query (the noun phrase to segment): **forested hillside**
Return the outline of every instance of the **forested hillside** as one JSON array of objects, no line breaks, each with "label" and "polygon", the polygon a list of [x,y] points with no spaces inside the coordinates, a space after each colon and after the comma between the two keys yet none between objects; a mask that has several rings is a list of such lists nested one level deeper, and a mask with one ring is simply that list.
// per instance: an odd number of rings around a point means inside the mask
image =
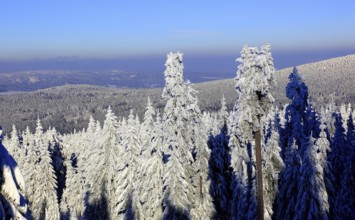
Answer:
[{"label": "forested hillside", "polygon": [[[109,88],[85,85],[65,85],[67,86],[56,87],[35,92],[0,95],[0,121],[6,133],[10,132],[12,124],[16,124],[19,129],[23,130],[28,125],[33,130],[35,127],[37,117],[41,118],[44,128],[56,127],[59,132],[72,132],[74,128],[79,129],[86,125],[91,114],[102,123],[108,105],[111,105],[113,110],[118,117],[127,116],[132,108],[141,118],[143,114],[147,97],[150,96],[154,107],[161,110],[166,103],[161,97],[162,89],[121,89]],[[346,56],[299,66],[298,68],[309,88],[310,94],[310,101],[317,107],[333,101],[338,105],[341,103],[350,103],[355,106],[355,95],[354,91],[355,77],[355,55]],[[221,97],[225,96],[228,110],[231,110],[235,103],[235,84],[233,79],[229,79],[195,84],[193,86],[198,92],[199,104],[202,111],[218,111]],[[275,77],[277,84],[272,92],[278,105],[287,103],[285,92],[285,88],[291,68],[276,71]]]},{"label": "forested hillside", "polygon": [[[169,52],[166,63],[164,91],[152,90],[148,94],[159,93],[164,100],[158,109],[153,106],[154,101],[148,98],[142,103],[143,114],[141,118],[130,108],[127,117],[118,117],[113,110],[118,105],[101,103],[101,107],[90,109],[95,113],[97,109],[105,113],[101,121],[92,116],[81,128],[61,135],[55,128],[44,129],[40,118],[39,111],[34,130],[13,128],[10,135],[5,137],[0,133],[1,178],[0,205],[0,217],[6,219],[161,219],[254,219],[261,216],[266,220],[277,219],[352,219],[355,206],[354,181],[355,141],[354,110],[348,105],[343,104],[338,107],[331,102],[316,110],[310,101],[310,90],[297,68],[293,68],[288,75],[285,93],[287,106],[281,109],[274,105],[272,89],[275,84],[275,72],[269,44],[260,49],[246,46],[242,49],[235,81],[235,104],[232,111],[228,111],[226,98],[222,96],[214,111],[201,112],[197,92],[189,82],[183,80],[183,54]],[[55,89],[35,93],[45,96],[52,91],[51,102],[62,105],[59,93],[54,100]],[[95,89],[82,86],[82,90],[88,89],[85,97],[101,94],[100,98],[105,99],[108,93],[96,88],[95,94],[87,95]],[[129,96],[145,96],[146,90],[134,90]],[[82,111],[80,103],[65,107]],[[83,94],[72,88],[70,98]],[[120,90],[115,96],[128,96]],[[78,100],[72,99],[72,104]]]}]

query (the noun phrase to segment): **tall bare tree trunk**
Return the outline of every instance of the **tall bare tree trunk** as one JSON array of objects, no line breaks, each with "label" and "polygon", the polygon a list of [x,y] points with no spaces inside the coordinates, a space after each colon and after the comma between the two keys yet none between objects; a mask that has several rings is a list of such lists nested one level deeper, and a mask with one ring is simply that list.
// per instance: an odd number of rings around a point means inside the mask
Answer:
[{"label": "tall bare tree trunk", "polygon": [[255,134],[255,149],[256,161],[257,181],[257,219],[259,220],[263,220],[264,218],[264,210],[263,191],[262,172],[262,167],[261,148],[261,134],[259,129]]}]

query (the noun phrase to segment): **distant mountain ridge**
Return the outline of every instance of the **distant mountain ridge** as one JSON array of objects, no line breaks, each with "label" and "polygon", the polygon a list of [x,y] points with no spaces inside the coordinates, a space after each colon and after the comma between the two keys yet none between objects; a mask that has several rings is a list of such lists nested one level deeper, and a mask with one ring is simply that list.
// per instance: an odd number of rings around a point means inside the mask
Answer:
[{"label": "distant mountain ridge", "polygon": [[[27,93],[4,94],[0,96],[0,122],[6,133],[11,129],[12,123],[16,125],[18,129],[23,130],[28,125],[32,128],[34,128],[37,117],[41,118],[44,127],[55,127],[61,132],[73,132],[74,128],[81,128],[86,126],[89,116],[92,115],[98,120],[103,121],[106,110],[109,105],[118,116],[126,116],[132,108],[136,114],[142,116],[145,109],[148,95],[150,96],[155,108],[162,110],[166,102],[161,99],[162,88],[146,89],[121,89],[87,85],[65,85]],[[297,67],[309,88],[309,92],[311,101],[316,107],[333,101],[337,104],[350,102],[354,107],[355,103],[355,54],[302,65]],[[226,79],[201,83],[196,83],[194,86],[198,93],[199,103],[201,110],[206,110],[217,111],[220,107],[220,101],[223,95],[226,96],[227,106],[231,111],[236,100],[235,83],[233,79]],[[276,104],[280,105],[288,103],[285,93],[285,89],[292,67],[276,71],[276,78],[277,84],[272,93],[276,100]],[[163,73],[161,77],[163,81]]]}]

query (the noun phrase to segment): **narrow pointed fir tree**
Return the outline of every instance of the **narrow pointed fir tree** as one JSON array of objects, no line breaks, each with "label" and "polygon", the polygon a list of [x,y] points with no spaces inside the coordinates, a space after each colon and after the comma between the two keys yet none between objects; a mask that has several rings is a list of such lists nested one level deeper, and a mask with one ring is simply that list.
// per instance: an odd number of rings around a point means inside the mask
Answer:
[{"label": "narrow pointed fir tree", "polygon": [[[100,134],[101,134],[100,131],[96,132],[96,123],[95,119],[91,116],[90,115],[88,126],[83,136],[79,147],[80,152],[77,156],[76,154],[77,160],[77,172],[80,172],[83,179],[83,183],[82,181],[83,186],[82,187],[87,191],[90,187],[87,182],[87,178],[91,177],[90,176],[89,172],[92,170],[87,168],[92,168],[93,165],[92,165],[88,163],[92,161],[89,158],[97,150],[95,144]],[[71,157],[71,155],[64,155],[64,159],[65,158]],[[68,151],[65,153],[72,154],[70,153],[72,152]],[[70,139],[74,139],[72,138],[67,138]]]},{"label": "narrow pointed fir tree", "polygon": [[[282,151],[281,154],[285,162],[285,169],[280,176],[280,181],[278,198],[277,203],[277,219],[293,219],[295,214],[294,207],[297,200],[297,193],[293,192],[298,188],[299,178],[299,171],[303,154],[307,148],[303,143],[308,143],[308,139],[306,125],[307,116],[306,114],[308,107],[308,88],[304,82],[296,67],[295,66],[289,77],[289,82],[286,87],[286,95],[291,101],[285,109],[285,125],[283,130],[282,128],[280,134],[282,135],[280,138]],[[296,153],[294,149],[298,149]]]},{"label": "narrow pointed fir tree", "polygon": [[[235,122],[237,126],[236,133],[240,142],[246,145],[251,145],[255,137],[255,150],[254,149],[248,154],[252,155],[254,151],[256,156],[255,162],[256,160],[257,194],[257,213],[258,219],[263,219],[264,216],[263,199],[262,168],[261,163],[261,129],[260,118],[267,114],[274,101],[274,99],[270,93],[271,86],[275,84],[274,74],[275,70],[273,64],[271,53],[270,45],[264,45],[260,50],[254,47],[243,47],[241,53],[241,57],[236,60],[241,63],[239,64],[236,79],[236,90],[239,97],[235,107]],[[248,208],[252,207],[253,194],[254,189],[251,189],[250,194],[251,206]],[[248,217],[254,217],[253,213],[248,213]],[[249,180],[253,180],[252,176]],[[255,159],[251,158],[252,162]]]},{"label": "narrow pointed fir tree", "polygon": [[165,165],[164,180],[164,219],[189,219],[192,203],[189,198],[193,195],[193,188],[190,178],[193,172],[191,165],[193,161],[189,140],[190,135],[187,128],[188,116],[186,109],[185,110],[186,102],[185,89],[183,85],[183,72],[182,53],[169,53],[167,57],[165,74],[165,85],[162,96],[167,102],[164,111],[163,122],[164,132],[163,149],[165,154],[169,156],[169,158]]},{"label": "narrow pointed fir tree", "polygon": [[345,156],[343,161],[344,165],[344,169],[341,180],[340,185],[341,188],[338,191],[336,202],[334,210],[335,215],[335,219],[350,219],[354,218],[353,214],[355,209],[355,190],[354,188],[355,178],[355,130],[353,120],[352,113],[350,113],[347,122],[347,130],[345,150]]},{"label": "narrow pointed fir tree", "polygon": [[152,139],[151,144],[148,149],[144,153],[144,157],[146,161],[142,164],[140,173],[142,186],[140,192],[139,198],[142,205],[141,219],[162,219],[163,215],[162,205],[163,199],[163,178],[164,166],[163,162],[161,149],[162,145],[162,123],[159,114],[157,114],[156,122],[155,122],[151,138]]},{"label": "narrow pointed fir tree", "polygon": [[297,220],[310,219],[328,219],[329,207],[328,202],[328,198],[324,182],[323,175],[323,169],[319,162],[317,154],[317,149],[314,145],[315,139],[310,136],[308,143],[303,143],[307,146],[303,156],[302,163],[300,171],[299,185],[299,189],[297,197],[297,202],[295,206],[295,214],[293,219]]},{"label": "narrow pointed fir tree", "polygon": [[135,191],[140,186],[139,171],[138,167],[140,163],[140,154],[142,147],[141,141],[139,135],[140,128],[140,124],[134,116],[131,109],[127,122],[126,129],[126,133],[123,134],[122,141],[122,153],[119,171],[118,178],[120,183],[119,190],[121,194],[118,197],[118,202],[117,209],[118,207],[119,218],[125,218],[130,219],[135,218],[139,219],[141,215],[142,209],[140,205],[139,198],[139,193],[136,194]]},{"label": "narrow pointed fir tree", "polygon": [[331,151],[329,155],[329,159],[331,170],[334,176],[333,187],[334,185],[334,197],[330,197],[329,203],[331,208],[330,212],[334,214],[333,218],[337,219],[336,212],[339,209],[336,205],[336,196],[339,195],[341,187],[341,182],[344,176],[343,175],[345,168],[345,163],[344,163],[346,156],[346,147],[345,130],[342,122],[342,118],[340,114],[335,114],[335,131],[333,139],[331,143]]},{"label": "narrow pointed fir tree", "polygon": [[285,109],[285,117],[286,121],[285,124],[284,137],[280,139],[283,141],[281,146],[284,152],[286,152],[285,148],[292,147],[287,144],[293,144],[293,140],[295,140],[299,150],[302,150],[301,146],[304,141],[307,142],[306,138],[308,137],[305,132],[305,124],[307,124],[306,119],[306,111],[308,107],[308,88],[304,82],[296,67],[295,66],[289,77],[289,82],[286,87],[286,95],[291,101]]},{"label": "narrow pointed fir tree", "polygon": [[209,219],[213,218],[215,211],[214,206],[210,192],[210,185],[209,167],[210,151],[207,144],[207,128],[203,127],[203,124],[201,120],[202,116],[197,102],[198,102],[197,98],[193,96],[195,91],[191,88],[189,82],[184,85],[188,88],[186,90],[187,99],[188,103],[187,108],[190,113],[189,117],[194,120],[190,120],[191,125],[190,127],[192,135],[192,141],[195,157],[193,165],[194,169],[194,173],[192,177],[193,190],[194,190],[193,194],[191,214],[191,219]]},{"label": "narrow pointed fir tree", "polygon": [[298,148],[296,141],[291,141],[294,143],[288,146],[292,146],[285,149],[285,168],[282,173],[281,171],[280,178],[279,191],[277,199],[277,206],[276,219],[293,219],[295,215],[295,206],[297,202],[298,185],[297,182],[300,175],[300,171],[301,159],[299,155]]},{"label": "narrow pointed fir tree", "polygon": [[267,143],[263,145],[263,153],[264,163],[263,174],[264,182],[263,180],[264,186],[264,199],[265,203],[264,210],[264,218],[267,220],[271,220],[273,216],[274,212],[273,208],[274,202],[278,192],[278,188],[279,176],[285,165],[280,155],[281,150],[279,142],[279,135],[274,127],[271,125],[272,129],[270,137]]},{"label": "narrow pointed fir tree", "polygon": [[20,168],[23,164],[23,156],[22,147],[20,143],[20,140],[18,132],[14,124],[12,127],[12,131],[10,135],[10,140],[9,138],[8,143],[5,143],[8,151],[10,151],[9,152],[20,166]]},{"label": "narrow pointed fir tree", "polygon": [[37,180],[39,171],[37,171],[36,166],[36,165],[38,161],[37,153],[35,147],[34,136],[30,131],[28,127],[27,126],[24,138],[24,143],[27,143],[24,147],[26,151],[26,159],[22,170],[23,174],[26,184],[26,193],[28,201],[29,211],[27,214],[28,219],[29,218],[33,218],[31,207],[31,203],[35,198],[35,194],[38,192],[35,190],[38,190],[37,185]]},{"label": "narrow pointed fir tree", "polygon": [[54,169],[57,182],[57,192],[58,200],[61,201],[61,199],[65,185],[65,172],[64,161],[62,145],[62,139],[61,135],[57,132],[55,128],[54,128],[47,130],[45,134],[49,145],[49,149],[53,167]]},{"label": "narrow pointed fir tree", "polygon": [[205,130],[207,135],[213,134],[213,135],[217,133],[212,130],[216,130],[212,128],[214,127],[212,126],[216,126],[215,125],[213,121],[213,118],[212,118],[210,113],[204,111],[202,114],[202,116],[201,121],[203,125],[202,125],[205,129],[203,130]]},{"label": "narrow pointed fir tree", "polygon": [[335,191],[333,183],[334,181],[334,176],[331,169],[330,164],[328,157],[329,154],[331,150],[330,148],[330,144],[327,138],[325,122],[325,120],[321,123],[320,128],[321,130],[320,135],[315,144],[316,145],[318,160],[320,165],[323,170],[323,176],[324,182],[326,189],[329,207],[328,216],[331,220],[333,215],[331,208],[331,204],[330,201],[334,201],[334,193]]},{"label": "narrow pointed fir tree", "polygon": [[351,111],[351,104],[349,103],[347,107],[346,104],[343,103],[340,107],[339,109],[342,119],[342,123],[343,127],[345,130],[346,133],[347,131],[347,125],[348,119],[350,115]]},{"label": "narrow pointed fir tree", "polygon": [[[143,139],[142,137],[143,143],[143,147],[144,145],[146,149],[150,148],[152,144],[151,141],[152,134],[154,127],[154,119],[155,111],[154,107],[153,107],[149,97],[148,98],[147,107],[146,107],[144,116],[143,125],[143,129],[142,133]],[[143,151],[140,153],[144,154],[144,148]]]},{"label": "narrow pointed fir tree", "polygon": [[[85,196],[86,190],[84,184],[84,180],[82,176],[82,172],[76,167],[74,167],[75,163],[74,159],[70,153],[65,153],[66,156],[64,161],[64,165],[66,168],[66,178],[65,187],[60,205],[61,213],[61,219],[65,220],[68,219],[80,219],[84,217],[85,207]],[[73,143],[73,137],[66,137],[63,141],[63,150],[68,151],[72,147],[77,147]]]},{"label": "narrow pointed fir tree", "polygon": [[235,220],[242,219],[246,219],[245,215],[247,214],[249,202],[248,201],[248,170],[247,168],[250,163],[250,159],[248,153],[247,146],[239,142],[239,141],[235,135],[234,127],[231,127],[232,131],[232,134],[229,141],[229,146],[232,150],[231,151],[231,166],[233,171],[230,189],[233,192],[230,199],[229,214],[230,219]]},{"label": "narrow pointed fir tree", "polygon": [[0,219],[26,219],[27,207],[25,195],[25,181],[17,164],[13,157],[11,156],[5,148],[2,143],[2,135],[0,132]]},{"label": "narrow pointed fir tree", "polygon": [[319,138],[320,130],[320,121],[319,117],[311,104],[307,107],[306,114],[306,118],[304,127],[305,131],[305,135],[306,137],[310,137],[311,134],[313,138],[317,139]]},{"label": "narrow pointed fir tree", "polygon": [[219,120],[218,123],[218,128],[223,129],[223,128],[227,128],[227,126],[228,122],[229,114],[227,110],[226,101],[224,94],[221,101],[221,107],[218,113]]},{"label": "narrow pointed fir tree", "polygon": [[231,190],[230,186],[231,182],[232,173],[230,168],[231,164],[231,158],[229,153],[229,149],[228,145],[229,141],[228,122],[228,114],[226,106],[225,97],[223,96],[221,103],[221,108],[218,115],[219,115],[218,127],[220,128],[220,133],[214,137],[211,133],[209,141],[209,145],[211,149],[211,155],[209,161],[209,168],[211,179],[211,183],[210,190],[213,201],[216,211],[214,218],[217,219],[228,219],[229,209]]},{"label": "narrow pointed fir tree", "polygon": [[120,152],[120,148],[117,135],[117,129],[118,123],[115,116],[110,107],[109,107],[106,114],[103,128],[99,137],[100,139],[96,141],[96,145],[97,151],[93,153],[90,158],[91,170],[91,174],[88,179],[90,187],[89,191],[90,193],[89,198],[90,208],[88,217],[93,218],[117,218],[117,187],[119,184],[117,177],[118,165],[121,157]]},{"label": "narrow pointed fir tree", "polygon": [[91,115],[89,119],[88,127],[87,128],[86,132],[92,134],[95,132],[96,128],[96,124],[95,120],[92,115]]},{"label": "narrow pointed fir tree", "polygon": [[40,120],[38,118],[37,123],[36,131],[34,135],[34,150],[36,155],[36,159],[32,165],[31,163],[32,171],[35,174],[32,181],[35,181],[35,183],[29,184],[34,188],[31,190],[33,194],[28,194],[29,200],[29,206],[31,214],[34,219],[59,219],[59,208],[57,196],[56,192],[57,182],[55,178],[54,168],[53,170],[52,162],[48,148],[48,143],[46,140]]}]

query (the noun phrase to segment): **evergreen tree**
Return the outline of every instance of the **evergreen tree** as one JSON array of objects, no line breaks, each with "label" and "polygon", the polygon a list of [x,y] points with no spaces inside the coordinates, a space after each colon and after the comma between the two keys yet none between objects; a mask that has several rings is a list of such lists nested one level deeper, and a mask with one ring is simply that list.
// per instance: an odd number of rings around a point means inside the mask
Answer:
[{"label": "evergreen tree", "polygon": [[25,165],[33,168],[27,172],[33,172],[32,180],[33,182],[28,185],[32,187],[27,191],[29,200],[29,207],[31,212],[32,218],[37,219],[59,219],[59,208],[57,196],[56,191],[57,184],[51,158],[48,147],[48,143],[44,133],[43,134],[43,129],[39,119],[38,118],[37,123],[36,131],[34,135],[34,142],[33,149],[29,148],[28,151],[35,151],[33,152],[28,152],[29,157],[33,157],[35,152],[35,160],[30,159],[30,162],[35,163]]},{"label": "evergreen tree", "polygon": [[141,176],[142,188],[139,197],[142,204],[142,214],[141,219],[162,219],[163,215],[162,209],[163,195],[163,173],[164,169],[161,150],[162,144],[162,127],[161,120],[159,114],[157,114],[157,117],[152,134],[152,142],[150,146],[144,153],[144,157],[146,160],[142,165],[140,174]]},{"label": "evergreen tree", "polygon": [[[331,167],[331,172],[333,173],[334,177],[333,185],[334,187],[334,196],[339,195],[339,194],[341,187],[341,182],[345,168],[345,166],[344,161],[346,157],[346,153],[345,130],[342,123],[342,118],[340,114],[336,114],[335,117],[335,132],[332,143],[331,144],[331,151],[329,155],[329,160]],[[331,208],[331,213],[335,214],[335,211],[339,209],[336,206],[336,198],[334,197],[330,197],[329,203]],[[336,216],[333,217],[336,218]]]},{"label": "evergreen tree", "polygon": [[[195,151],[195,160],[193,164],[194,168],[194,174],[192,177],[192,182],[194,189],[194,194],[193,205],[191,211],[191,219],[211,219],[214,215],[215,211],[214,206],[210,192],[210,185],[209,167],[210,151],[207,144],[207,137],[205,129],[200,125],[202,125],[201,121],[195,121],[195,124],[192,126],[193,130],[193,138],[192,142],[194,143]],[[197,103],[195,103],[195,107],[197,108]],[[198,114],[195,120],[199,118]],[[199,114],[198,110],[196,113]]]},{"label": "evergreen tree", "polygon": [[183,74],[182,53],[169,53],[167,57],[165,74],[165,85],[162,96],[167,102],[167,103],[164,109],[163,123],[164,131],[164,138],[163,142],[165,154],[170,156],[165,166],[164,179],[164,219],[186,219],[190,218],[190,211],[192,204],[190,198],[194,194],[190,177],[191,177],[193,172],[191,165],[193,161],[193,157],[191,151],[190,135],[188,130],[187,123],[189,121],[188,114],[186,110],[186,102],[185,89],[183,83]]},{"label": "evergreen tree", "polygon": [[323,176],[324,182],[326,189],[329,207],[328,216],[331,220],[333,215],[332,214],[330,204],[331,201],[334,201],[334,192],[335,190],[333,184],[334,180],[334,176],[331,169],[330,164],[328,157],[329,154],[331,150],[330,148],[330,144],[327,138],[326,130],[326,126],[324,125],[324,121],[320,126],[321,131],[320,134],[320,138],[316,140],[315,146],[317,150],[318,154],[317,153],[319,164],[323,171]]},{"label": "evergreen tree", "polygon": [[[286,95],[291,101],[285,109],[285,123],[284,130],[282,127],[280,133],[282,136],[280,138],[282,151],[281,154],[285,162],[285,170],[281,173],[280,178],[279,192],[276,207],[277,205],[277,219],[291,219],[295,217],[295,205],[297,201],[297,191],[299,180],[299,171],[304,152],[305,152],[308,146],[303,143],[308,143],[308,138],[314,128],[313,122],[312,118],[316,116],[308,106],[308,88],[304,82],[296,67],[295,66],[289,77],[289,82],[286,87]],[[306,122],[309,118],[312,122]]]},{"label": "evergreen tree", "polygon": [[301,159],[298,152],[298,146],[294,140],[290,148],[285,149],[285,169],[281,172],[280,176],[279,193],[277,199],[277,208],[276,219],[294,219],[296,212],[295,208],[297,201],[297,194],[299,190],[298,187],[298,179],[300,175],[300,171]]},{"label": "evergreen tree", "polygon": [[[232,150],[231,151],[231,166],[233,169],[232,182],[231,180],[230,190],[232,191],[232,195],[230,199],[229,213],[230,219],[235,220],[242,219],[246,219],[244,215],[248,213],[248,207],[249,203],[247,193],[248,195],[248,170],[247,168],[250,163],[250,159],[248,153],[247,146],[241,144],[235,135],[231,135],[229,142],[229,146]],[[232,129],[235,127],[231,127]]]},{"label": "evergreen tree", "polygon": [[211,149],[211,155],[209,161],[209,167],[211,179],[211,185],[210,190],[213,200],[216,211],[214,218],[217,219],[228,219],[228,211],[231,192],[230,183],[231,185],[231,173],[230,166],[231,164],[228,144],[229,140],[228,129],[227,125],[228,121],[228,113],[226,108],[226,104],[224,96],[223,96],[221,104],[221,108],[219,112],[219,120],[218,124],[220,129],[220,133],[215,137],[211,134],[209,140],[209,145]]},{"label": "evergreen tree", "polygon": [[208,162],[210,154],[207,144],[207,130],[201,129],[202,117],[200,110],[197,103],[196,92],[191,86],[189,81],[183,82],[183,75],[182,54],[178,53],[176,54],[170,53],[167,58],[165,75],[166,85],[163,92],[163,96],[167,101],[164,111],[164,127],[167,131],[164,135],[164,145],[167,146],[166,152],[170,157],[166,164],[166,170],[164,178],[165,189],[164,194],[164,218],[168,219],[173,218],[190,218],[194,219],[199,218],[211,218],[214,211],[213,205],[209,190]]},{"label": "evergreen tree", "polygon": [[[66,169],[66,181],[62,199],[60,204],[61,214],[61,219],[79,219],[83,218],[85,209],[85,190],[82,176],[82,172],[78,168],[74,167],[75,163],[72,156],[68,152],[64,162]],[[71,144],[69,140],[64,140],[64,149],[69,149]]]},{"label": "evergreen tree", "polygon": [[39,171],[38,171],[36,166],[38,160],[37,153],[35,147],[34,136],[30,131],[28,127],[27,126],[24,138],[24,143],[25,143],[24,147],[26,151],[26,159],[22,170],[26,185],[26,193],[29,205],[29,210],[28,215],[27,213],[28,218],[33,217],[31,213],[32,212],[31,207],[31,203],[35,198],[36,193],[39,193],[35,190],[38,190],[37,185],[37,180]]},{"label": "evergreen tree", "polygon": [[319,162],[317,154],[317,149],[314,145],[315,138],[310,137],[309,142],[304,144],[306,145],[302,161],[302,165],[300,171],[299,185],[299,189],[297,197],[297,202],[295,208],[295,213],[294,220],[313,219],[328,219],[328,214],[329,210],[328,199],[323,177],[323,169]]},{"label": "evergreen tree", "polygon": [[282,146],[282,149],[285,150],[285,148],[290,147],[288,144],[292,143],[294,139],[299,150],[302,150],[301,146],[304,141],[306,141],[307,136],[305,126],[307,124],[307,120],[306,111],[308,107],[308,88],[304,82],[296,67],[295,66],[289,77],[289,82],[286,88],[286,95],[292,102],[286,107],[285,118],[286,119],[284,135]]},{"label": "evergreen tree", "polygon": [[[248,210],[238,210],[238,212],[247,213],[246,218],[251,219],[256,217],[255,194],[255,180],[258,185],[257,189],[258,199],[258,214],[260,218],[262,218],[264,209],[263,206],[263,192],[261,158],[261,148],[259,139],[261,140],[260,129],[261,131],[261,117],[266,115],[273,103],[274,99],[270,93],[271,86],[275,84],[273,60],[271,54],[271,50],[270,45],[265,45],[260,49],[244,46],[241,52],[241,57],[236,60],[241,63],[238,67],[237,75],[235,79],[236,83],[236,90],[238,95],[238,99],[235,108],[233,124],[237,125],[235,134],[241,144],[247,147],[249,156],[249,161],[247,174],[248,178],[247,197],[249,206]],[[253,161],[256,161],[257,173],[257,182],[254,175]],[[251,150],[251,146],[255,146],[255,150]],[[256,157],[254,160],[254,152]],[[255,137],[255,143],[253,141]]]},{"label": "evergreen tree", "polygon": [[91,165],[90,170],[90,174],[87,179],[89,187],[89,198],[88,217],[93,218],[116,218],[118,213],[117,208],[117,187],[120,183],[117,178],[118,165],[121,157],[119,154],[121,151],[117,135],[117,129],[118,123],[115,116],[110,107],[109,106],[105,118],[104,125],[101,132],[100,139],[96,140],[96,149],[88,159],[92,160],[88,163]]},{"label": "evergreen tree", "polygon": [[264,185],[264,198],[265,202],[264,213],[264,219],[271,219],[274,213],[273,208],[273,204],[278,192],[278,186],[279,176],[281,172],[284,168],[284,163],[280,155],[281,149],[279,143],[279,135],[275,129],[276,128],[272,128],[271,134],[269,139],[267,143],[263,145],[263,151],[264,167],[263,171]]},{"label": "evergreen tree", "polygon": [[17,130],[14,124],[12,127],[12,131],[10,135],[10,139],[7,142],[9,143],[5,143],[5,146],[7,146],[7,149],[19,165],[20,166],[22,166],[24,161],[23,160],[23,153],[20,141],[20,138]]},{"label": "evergreen tree", "polygon": [[127,132],[123,138],[122,144],[125,150],[123,157],[127,167],[125,168],[128,176],[125,177],[129,184],[123,191],[126,196],[128,203],[128,207],[126,207],[126,211],[124,214],[128,219],[135,218],[139,219],[142,214],[142,209],[141,205],[139,201],[139,191],[141,184],[140,175],[138,167],[141,163],[141,155],[142,143],[139,135],[140,129],[140,123],[138,117],[134,117],[132,109],[127,121]]},{"label": "evergreen tree", "polygon": [[306,119],[304,122],[305,125],[304,126],[305,131],[304,132],[306,137],[310,137],[312,135],[313,138],[317,139],[319,138],[320,130],[320,122],[319,117],[311,104],[307,107],[306,114]]},{"label": "evergreen tree", "polygon": [[147,106],[145,110],[144,118],[143,123],[143,130],[141,135],[142,137],[143,143],[142,143],[144,147],[143,148],[141,154],[144,154],[145,149],[146,149],[150,148],[152,144],[151,142],[153,129],[154,129],[154,119],[155,111],[154,107],[153,107],[149,97],[148,96],[148,101]]},{"label": "evergreen tree", "polygon": [[55,128],[54,128],[47,130],[45,134],[47,141],[49,145],[49,150],[57,182],[57,192],[58,200],[61,201],[62,196],[65,185],[65,172],[64,161],[62,145],[62,139],[61,135],[57,132]]},{"label": "evergreen tree", "polygon": [[340,182],[340,189],[338,189],[339,194],[337,194],[335,207],[334,209],[335,219],[350,219],[354,218],[353,214],[355,209],[355,191],[354,189],[355,177],[355,130],[353,120],[352,113],[350,113],[347,122],[347,130],[344,160],[343,159],[344,169]]},{"label": "evergreen tree", "polygon": [[343,105],[342,103],[339,109],[342,119],[342,123],[343,127],[345,130],[346,133],[347,131],[347,122],[351,112],[351,107],[350,102],[348,106],[345,106],[347,105],[343,103]]},{"label": "evergreen tree", "polygon": [[[81,173],[83,180],[83,186],[81,186],[85,188],[86,192],[90,187],[87,183],[87,178],[90,178],[90,172],[92,168],[93,164],[89,164],[92,160],[92,158],[88,158],[92,156],[90,155],[95,155],[94,151],[95,152],[97,151],[96,144],[98,138],[101,133],[100,130],[101,130],[99,121],[96,123],[95,119],[91,116],[90,115],[88,126],[86,131],[84,134],[80,143],[77,144],[80,146],[75,146],[79,148],[80,152],[77,156],[76,154],[77,160],[77,171]],[[70,158],[71,156],[71,152],[67,151],[67,153],[70,154]],[[98,123],[98,128],[96,127],[97,125]]]}]

